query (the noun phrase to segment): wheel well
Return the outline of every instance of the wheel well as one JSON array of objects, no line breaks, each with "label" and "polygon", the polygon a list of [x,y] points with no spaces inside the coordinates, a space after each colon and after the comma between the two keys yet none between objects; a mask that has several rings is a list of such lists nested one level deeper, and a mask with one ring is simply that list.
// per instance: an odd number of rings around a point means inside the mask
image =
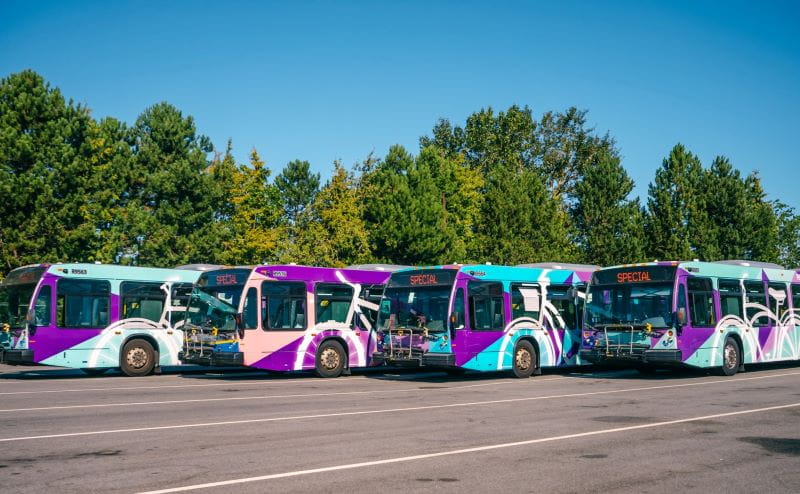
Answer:
[{"label": "wheel well", "polygon": [[133,340],[139,339],[147,342],[151,344],[156,353],[156,360],[155,364],[157,368],[159,364],[160,349],[158,344],[156,340],[152,336],[144,334],[136,334],[138,335],[133,335],[125,339],[120,347],[120,362],[123,360],[122,351],[125,345],[129,342]]},{"label": "wheel well", "polygon": [[346,341],[342,337],[338,336],[329,336],[320,341],[319,345],[317,347],[317,352],[324,342],[332,340],[337,341],[342,347],[344,351],[345,360],[344,365],[345,363],[345,368],[349,368],[349,347]]},{"label": "wheel well", "polygon": [[528,341],[533,347],[536,353],[536,360],[535,364],[536,368],[540,368],[540,353],[539,346],[536,340],[531,336],[523,336],[518,339],[517,342],[522,341]]},{"label": "wheel well", "polygon": [[740,356],[740,363],[743,364],[744,362],[744,354],[743,343],[741,338],[739,334],[731,332],[726,335],[726,337],[729,337],[735,341],[738,347],[739,352]]}]

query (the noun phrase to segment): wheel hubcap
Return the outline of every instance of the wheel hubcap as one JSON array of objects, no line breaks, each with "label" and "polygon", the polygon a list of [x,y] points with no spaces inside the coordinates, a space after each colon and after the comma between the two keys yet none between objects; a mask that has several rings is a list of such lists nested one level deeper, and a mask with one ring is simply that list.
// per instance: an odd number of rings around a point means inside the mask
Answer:
[{"label": "wheel hubcap", "polygon": [[320,356],[320,362],[325,369],[330,370],[336,369],[340,365],[341,359],[339,353],[335,349],[331,348],[325,348],[322,352]]},{"label": "wheel hubcap", "polygon": [[525,349],[520,349],[516,351],[515,359],[515,363],[518,369],[522,371],[527,371],[531,367],[532,363],[532,357],[529,351]]},{"label": "wheel hubcap", "polygon": [[729,344],[725,346],[724,352],[724,356],[725,364],[727,368],[735,368],[738,364],[738,353],[736,347],[733,345]]},{"label": "wheel hubcap", "polygon": [[140,369],[144,367],[148,364],[149,359],[147,353],[144,349],[139,347],[131,349],[126,356],[126,360],[129,366],[136,369]]}]

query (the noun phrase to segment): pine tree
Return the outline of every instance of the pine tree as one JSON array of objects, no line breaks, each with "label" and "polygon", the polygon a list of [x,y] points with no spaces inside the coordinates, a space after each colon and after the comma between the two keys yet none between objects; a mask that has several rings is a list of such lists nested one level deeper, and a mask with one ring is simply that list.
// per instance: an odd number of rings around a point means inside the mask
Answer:
[{"label": "pine tree", "polygon": [[619,156],[604,153],[595,157],[594,163],[585,167],[583,175],[575,187],[576,202],[571,212],[575,222],[577,237],[577,242],[584,260],[603,266],[644,261],[644,223],[643,212],[638,199],[630,200],[629,196],[635,184],[621,165]]},{"label": "pine tree", "polygon": [[281,196],[286,220],[289,225],[295,225],[300,215],[313,201],[319,190],[320,182],[320,173],[310,173],[310,165],[308,161],[295,160],[288,163],[282,171],[275,177],[275,185]]}]

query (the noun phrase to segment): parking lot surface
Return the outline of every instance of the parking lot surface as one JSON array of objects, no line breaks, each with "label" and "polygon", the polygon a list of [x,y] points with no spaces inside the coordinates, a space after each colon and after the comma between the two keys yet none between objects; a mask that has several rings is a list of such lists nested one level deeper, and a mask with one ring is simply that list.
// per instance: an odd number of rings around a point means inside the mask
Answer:
[{"label": "parking lot surface", "polygon": [[791,365],[754,367],[729,379],[698,372],[660,372],[650,377],[623,370],[550,372],[520,381],[499,373],[451,377],[435,372],[363,371],[348,377],[324,380],[307,375],[287,375],[176,368],[142,379],[113,374],[90,378],[77,371],[40,367],[0,367],[0,478],[3,492],[340,492],[355,493],[425,491],[504,492],[800,492],[800,367]]}]

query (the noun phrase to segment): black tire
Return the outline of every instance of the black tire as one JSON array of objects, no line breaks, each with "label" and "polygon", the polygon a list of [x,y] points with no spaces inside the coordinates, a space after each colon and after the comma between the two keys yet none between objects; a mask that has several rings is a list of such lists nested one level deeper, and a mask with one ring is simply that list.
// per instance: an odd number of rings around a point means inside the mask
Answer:
[{"label": "black tire", "polygon": [[315,362],[315,373],[318,377],[329,378],[339,377],[345,368],[346,364],[346,354],[341,344],[335,340],[326,340],[320,346],[317,351]]},{"label": "black tire", "polygon": [[512,372],[515,377],[520,378],[527,378],[534,374],[537,367],[537,357],[536,352],[532,344],[528,340],[524,340],[517,343],[512,359]]},{"label": "black tire", "polygon": [[109,369],[105,368],[82,368],[81,371],[87,375],[92,376],[98,376],[103,374]]},{"label": "black tire", "polygon": [[726,376],[732,376],[737,373],[742,364],[741,350],[737,342],[732,337],[727,337],[722,352],[722,364],[718,369],[719,375]]},{"label": "black tire", "polygon": [[125,344],[120,355],[120,369],[125,375],[133,377],[149,375],[155,367],[155,352],[153,346],[147,341],[140,339],[132,339]]}]

